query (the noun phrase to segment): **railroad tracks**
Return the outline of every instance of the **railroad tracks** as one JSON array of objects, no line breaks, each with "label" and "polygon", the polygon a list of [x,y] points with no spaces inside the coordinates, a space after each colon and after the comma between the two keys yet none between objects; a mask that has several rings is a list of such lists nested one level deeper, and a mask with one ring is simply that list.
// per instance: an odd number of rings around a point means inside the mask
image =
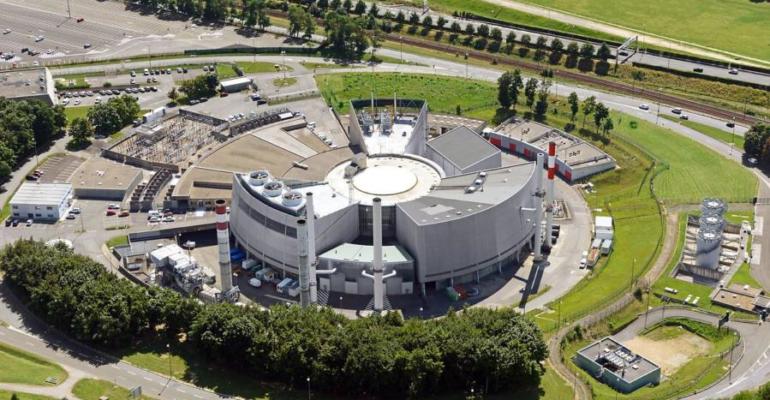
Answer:
[{"label": "railroad tracks", "polygon": [[[751,125],[760,122],[758,118],[738,112],[731,111],[718,107],[682,98],[654,90],[645,89],[607,79],[576,72],[561,70],[553,70],[554,76],[575,81],[597,87],[606,89],[616,93],[642,97],[654,101],[708,115],[730,121]],[[540,72],[544,69],[543,65],[526,61],[513,59],[471,49],[457,47],[411,37],[388,34],[387,39],[396,42],[401,42],[418,47],[459,55],[464,54],[474,58],[531,71]]]}]

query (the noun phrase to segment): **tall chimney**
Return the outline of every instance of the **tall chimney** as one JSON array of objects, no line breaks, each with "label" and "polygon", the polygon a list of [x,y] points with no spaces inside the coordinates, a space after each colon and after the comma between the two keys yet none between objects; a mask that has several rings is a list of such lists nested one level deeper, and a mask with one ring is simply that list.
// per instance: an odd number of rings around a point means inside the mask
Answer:
[{"label": "tall chimney", "polygon": [[300,218],[297,222],[297,239],[299,259],[299,274],[300,296],[300,305],[304,308],[310,304],[310,271],[308,252],[308,230],[306,220]]},{"label": "tall chimney", "polygon": [[308,254],[309,274],[310,296],[310,304],[317,304],[317,279],[316,275],[317,263],[316,259],[315,226],[314,201],[312,192],[306,192],[306,203],[305,207],[308,236],[308,244],[307,248]]},{"label": "tall chimney", "polygon": [[545,247],[549,249],[553,246],[553,217],[554,206],[553,208],[554,198],[555,183],[554,181],[556,169],[555,165],[556,157],[556,142],[550,142],[548,149],[548,168],[546,194],[546,218]]},{"label": "tall chimney", "polygon": [[383,270],[382,243],[382,216],[381,199],[377,196],[373,201],[373,257],[372,270],[374,277],[374,310],[378,312],[383,310],[384,305]]},{"label": "tall chimney", "polygon": [[229,292],[232,288],[232,270],[230,260],[229,229],[226,201],[222,199],[218,199],[215,203],[216,223],[218,249],[219,257],[219,268],[217,280],[217,286],[223,294]]},{"label": "tall chimney", "polygon": [[534,261],[539,263],[542,259],[542,233],[543,211],[543,195],[544,190],[543,185],[544,153],[538,153],[535,167],[536,169],[536,187],[537,187],[535,195],[535,238]]}]

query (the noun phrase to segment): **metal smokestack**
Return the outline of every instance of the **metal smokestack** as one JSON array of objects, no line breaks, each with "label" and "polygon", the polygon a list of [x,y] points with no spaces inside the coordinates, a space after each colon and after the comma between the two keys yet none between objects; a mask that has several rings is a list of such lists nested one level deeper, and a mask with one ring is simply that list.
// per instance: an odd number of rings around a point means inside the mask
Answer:
[{"label": "metal smokestack", "polygon": [[217,238],[219,257],[219,268],[217,280],[217,286],[224,295],[232,289],[232,271],[230,259],[229,228],[226,201],[221,199],[215,201],[215,205]]},{"label": "metal smokestack", "polygon": [[378,197],[373,199],[373,257],[372,270],[374,277],[374,310],[378,312],[383,310],[384,305],[383,270],[382,245],[382,216],[381,199]]},{"label": "metal smokestack", "polygon": [[307,222],[308,242],[307,250],[308,252],[309,276],[310,294],[310,304],[317,304],[317,281],[316,272],[317,266],[315,240],[315,219],[313,193],[308,191],[306,194],[305,217]]},{"label": "metal smokestack", "polygon": [[553,217],[554,206],[553,208],[555,184],[554,180],[556,171],[555,163],[556,161],[556,142],[550,142],[548,149],[548,168],[546,194],[546,230],[545,235],[546,239],[545,243],[545,247],[550,249],[553,244]]},{"label": "metal smokestack", "polygon": [[540,262],[542,259],[542,233],[543,211],[543,199],[544,195],[543,180],[544,159],[545,155],[542,153],[538,153],[535,167],[536,169],[536,187],[537,187],[535,195],[535,236],[534,259],[535,262]]},{"label": "metal smokestack", "polygon": [[299,274],[300,296],[300,305],[304,308],[310,304],[310,270],[308,252],[308,230],[306,222],[303,218],[297,221],[297,239],[299,259]]}]

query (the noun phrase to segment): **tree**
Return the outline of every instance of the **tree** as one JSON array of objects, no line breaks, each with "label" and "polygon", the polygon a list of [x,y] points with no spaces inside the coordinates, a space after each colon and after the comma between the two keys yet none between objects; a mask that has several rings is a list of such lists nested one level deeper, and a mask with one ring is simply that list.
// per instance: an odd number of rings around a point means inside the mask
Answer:
[{"label": "tree", "polygon": [[542,118],[547,113],[548,107],[548,101],[549,93],[551,82],[545,79],[541,84],[537,92],[537,100],[534,111],[535,115]]},{"label": "tree", "polygon": [[473,36],[475,33],[475,29],[473,25],[469,23],[467,23],[465,27],[465,31],[466,35],[471,36]]},{"label": "tree", "polygon": [[422,20],[422,27],[430,29],[433,25],[433,20],[431,16],[430,15],[426,15]]},{"label": "tree", "polygon": [[514,44],[516,37],[516,35],[514,31],[512,30],[510,31],[509,31],[506,37],[506,43],[509,44]]},{"label": "tree", "polygon": [[346,14],[349,12],[352,7],[352,0],[344,0],[342,4],[342,7]]},{"label": "tree", "polygon": [[572,41],[567,46],[567,54],[572,57],[577,57],[579,54],[580,50],[579,46],[576,42]]},{"label": "tree", "polygon": [[340,58],[349,60],[356,59],[360,59],[366,49],[369,45],[370,40],[364,28],[362,21],[341,13],[331,11],[326,14],[325,21],[326,40],[330,45],[333,54]]},{"label": "tree", "polygon": [[511,105],[510,88],[511,83],[512,85],[513,77],[511,72],[504,72],[498,79],[497,83],[498,85],[498,102],[503,109],[509,109]]},{"label": "tree", "polygon": [[499,28],[495,27],[493,28],[492,29],[490,35],[493,40],[498,41],[502,41],[503,37],[502,36],[502,32]]},{"label": "tree", "polygon": [[327,0],[319,0],[315,3],[321,10],[326,10],[328,7],[329,9],[329,1]]},{"label": "tree", "polygon": [[571,114],[571,118],[570,120],[574,122],[575,120],[576,114],[578,113],[579,109],[579,100],[578,95],[574,92],[572,92],[568,97],[568,102],[570,109]]},{"label": "tree", "polygon": [[546,47],[547,43],[547,38],[543,36],[538,36],[535,46],[538,49],[542,49]]},{"label": "tree", "polygon": [[580,51],[580,56],[584,59],[589,59],[593,57],[595,52],[595,49],[593,45],[589,43],[585,43],[581,46]]},{"label": "tree", "polygon": [[409,17],[409,23],[412,25],[418,25],[420,21],[420,19],[418,15],[414,12],[412,12]]},{"label": "tree", "polygon": [[521,41],[522,45],[529,47],[531,43],[531,39],[530,35],[526,34],[524,34],[523,36],[522,34]]},{"label": "tree", "polygon": [[550,47],[553,52],[561,53],[564,49],[564,45],[562,41],[558,38],[554,38],[551,42],[551,43]]},{"label": "tree", "polygon": [[358,0],[353,11],[353,13],[360,15],[363,15],[366,11],[366,5],[363,0]]},{"label": "tree", "polygon": [[597,133],[598,133],[603,121],[609,116],[609,111],[603,103],[600,102],[596,104],[594,111],[594,121],[596,128]]},{"label": "tree", "polygon": [[535,78],[531,78],[527,80],[527,81],[524,87],[524,92],[526,100],[526,104],[528,107],[532,107],[534,103],[537,89],[538,85],[538,80]]},{"label": "tree", "polygon": [[611,118],[606,118],[603,125],[602,130],[603,128],[603,133],[606,137],[614,128],[614,124]]},{"label": "tree", "polygon": [[301,6],[295,5],[290,5],[288,13],[289,27],[288,29],[290,37],[294,38],[299,36],[300,31],[301,32],[304,19],[305,11]]},{"label": "tree", "polygon": [[71,137],[68,147],[72,149],[77,149],[86,147],[90,143],[90,139],[93,135],[94,131],[93,127],[87,118],[82,118],[78,117],[73,120],[70,126],[69,133]]},{"label": "tree", "polygon": [[372,16],[377,17],[379,16],[379,9],[376,3],[377,2],[372,2],[372,4],[369,9],[368,13]]},{"label": "tree", "polygon": [[611,51],[607,45],[606,43],[602,43],[598,50],[596,54],[599,59],[605,62],[611,57]]},{"label": "tree", "polygon": [[489,36],[490,32],[490,29],[488,25],[484,24],[480,24],[477,29],[477,31],[478,35],[485,38]]},{"label": "tree", "polygon": [[450,27],[451,32],[456,33],[462,32],[461,31],[462,29],[460,24],[456,21],[453,21]]},{"label": "tree", "polygon": [[398,14],[396,16],[396,20],[398,24],[403,24],[405,21],[405,16],[403,12],[404,11],[399,10]]},{"label": "tree", "polygon": [[448,20],[442,15],[438,17],[437,22],[437,27],[440,29],[444,29],[444,28],[448,22]]},{"label": "tree", "polygon": [[582,125],[584,128],[585,124],[585,120],[587,116],[593,114],[596,106],[596,100],[595,96],[591,96],[583,100],[582,105],[584,118],[583,116],[583,119]]},{"label": "tree", "polygon": [[511,82],[509,86],[509,96],[512,106],[513,104],[514,109],[517,103],[520,92],[523,87],[523,82],[520,70],[517,69],[512,72],[511,78]]},{"label": "tree", "polygon": [[180,91],[186,94],[189,99],[197,99],[205,97],[210,97],[214,96],[219,82],[217,76],[213,74],[209,74],[205,75],[200,75],[192,79],[183,81],[180,88]]},{"label": "tree", "polygon": [[104,103],[93,106],[87,113],[90,124],[94,126],[94,133],[101,136],[108,136],[120,130],[123,126],[122,120],[115,107],[105,103]]},{"label": "tree", "polygon": [[760,123],[751,127],[749,131],[747,131],[744,137],[745,138],[744,145],[744,151],[749,155],[767,161],[767,158],[763,157],[763,149],[770,136],[770,125],[765,125]]}]

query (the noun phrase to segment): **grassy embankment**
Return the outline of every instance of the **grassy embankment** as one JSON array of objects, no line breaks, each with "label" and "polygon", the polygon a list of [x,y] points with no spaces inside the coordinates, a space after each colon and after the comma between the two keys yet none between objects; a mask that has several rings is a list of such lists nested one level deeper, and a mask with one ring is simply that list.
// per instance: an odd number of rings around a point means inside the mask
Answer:
[{"label": "grassy embankment", "polygon": [[41,358],[35,355],[14,347],[0,343],[0,382],[33,385],[49,385],[46,380],[50,378],[59,383],[67,379],[68,375],[61,367],[51,362]]},{"label": "grassy embankment", "polygon": [[[74,385],[72,392],[81,400],[98,400],[103,397],[112,400],[129,400],[129,390],[125,388],[117,386],[110,382],[96,379],[81,379]],[[139,399],[146,400],[150,400],[154,398],[143,395]]]}]

